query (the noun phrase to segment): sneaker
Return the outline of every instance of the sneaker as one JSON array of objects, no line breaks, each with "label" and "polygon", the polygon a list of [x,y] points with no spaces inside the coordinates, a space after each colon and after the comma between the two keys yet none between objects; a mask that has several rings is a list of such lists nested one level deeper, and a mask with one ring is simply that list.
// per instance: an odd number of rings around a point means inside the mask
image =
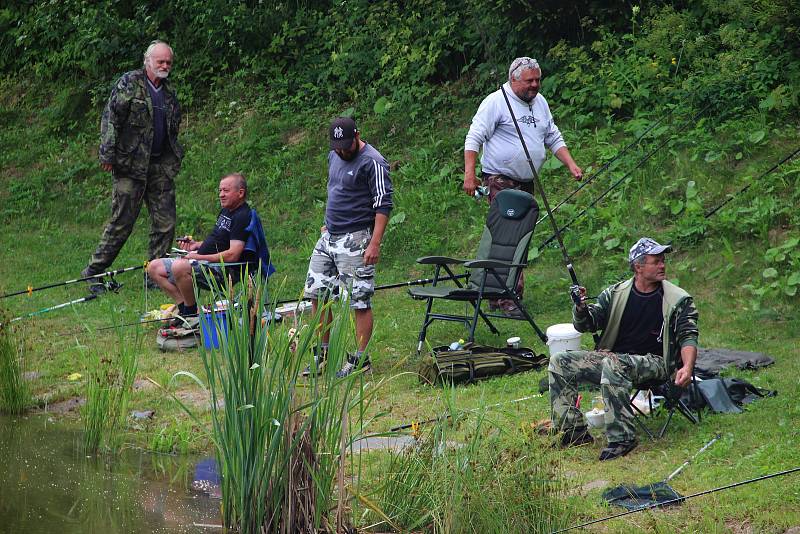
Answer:
[{"label": "sneaker", "polygon": [[605,461],[614,459],[626,455],[637,447],[638,443],[635,439],[626,441],[616,442],[609,443],[607,447],[602,450],[599,456],[599,461]]},{"label": "sneaker", "polygon": [[347,360],[341,369],[336,374],[336,378],[343,378],[348,376],[357,371],[362,370],[365,372],[371,371],[371,363],[368,357],[364,358],[360,365],[354,354],[348,354]]},{"label": "sneaker", "polygon": [[319,347],[314,347],[313,361],[301,372],[301,376],[307,377],[314,373],[319,376],[323,371],[327,356],[327,350],[323,350],[321,351]]},{"label": "sneaker", "polygon": [[199,316],[184,317],[180,315],[177,315],[170,321],[169,326],[171,327],[184,328],[192,330],[196,330],[199,326],[200,320]]},{"label": "sneaker", "polygon": [[560,441],[560,448],[567,448],[579,446],[587,444],[594,444],[594,439],[591,435],[586,427],[580,427],[576,428],[568,429],[563,432]]}]

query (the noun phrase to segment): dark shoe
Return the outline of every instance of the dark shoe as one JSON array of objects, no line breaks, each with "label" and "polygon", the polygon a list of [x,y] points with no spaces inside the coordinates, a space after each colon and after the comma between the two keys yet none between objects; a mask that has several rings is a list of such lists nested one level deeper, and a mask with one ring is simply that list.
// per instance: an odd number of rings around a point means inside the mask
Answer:
[{"label": "dark shoe", "polygon": [[612,460],[619,457],[626,455],[637,447],[638,443],[635,439],[627,441],[609,443],[607,447],[602,450],[599,456],[600,461]]},{"label": "dark shoe", "polygon": [[312,374],[320,375],[323,371],[327,357],[327,350],[322,350],[318,347],[315,346],[312,363],[307,366],[301,373],[301,376],[306,377],[310,376]]},{"label": "dark shoe", "polygon": [[152,279],[148,276],[147,272],[145,272],[144,275],[144,283],[147,290],[161,290],[161,287]]},{"label": "dark shoe", "polygon": [[594,439],[591,435],[586,427],[582,427],[580,428],[566,429],[561,436],[560,444],[561,448],[567,448],[579,446],[587,444],[594,444]]},{"label": "dark shoe", "polygon": [[371,363],[368,357],[362,356],[360,366],[359,361],[354,354],[348,354],[347,359],[344,365],[336,374],[336,378],[343,378],[348,376],[357,371],[361,370],[367,372],[371,370]]}]

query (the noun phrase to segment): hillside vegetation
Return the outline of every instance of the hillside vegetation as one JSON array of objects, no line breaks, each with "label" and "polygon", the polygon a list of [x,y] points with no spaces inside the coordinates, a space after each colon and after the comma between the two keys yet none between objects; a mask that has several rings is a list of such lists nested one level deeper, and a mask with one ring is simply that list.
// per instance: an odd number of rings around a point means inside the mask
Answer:
[{"label": "hillside vegetation", "polygon": [[[794,0],[663,2],[537,2],[537,8],[514,0],[323,1],[273,3],[194,0],[181,2],[58,1],[13,2],[0,9],[0,216],[3,222],[0,292],[76,278],[93,251],[110,208],[110,178],[97,164],[99,116],[112,84],[122,72],[139,67],[143,50],[154,37],[169,41],[176,53],[173,81],[184,109],[181,139],[187,152],[178,181],[178,234],[204,235],[216,219],[218,179],[225,173],[239,170],[249,178],[251,203],[262,214],[277,270],[270,289],[279,298],[298,297],[323,215],[326,192],[327,124],[340,113],[356,116],[364,137],[390,160],[396,202],[378,268],[378,285],[428,276],[413,260],[428,253],[467,257],[476,248],[487,207],[462,193],[464,136],[480,100],[505,80],[507,65],[518,55],[537,57],[544,72],[542,89],[574,157],[590,183],[555,212],[577,272],[591,295],[626,275],[627,248],[643,234],[674,245],[667,274],[694,295],[700,312],[701,345],[767,352],[777,364],[757,373],[732,373],[780,393],[735,416],[708,415],[697,428],[678,420],[662,442],[645,443],[621,464],[597,465],[597,447],[568,451],[558,459],[568,525],[608,514],[592,481],[651,483],[665,476],[720,431],[724,438],[673,484],[685,494],[798,465],[798,409],[800,266],[800,156],[775,166],[800,147],[800,2]],[[437,416],[450,408],[471,409],[536,393],[543,372],[498,379],[449,392],[418,384],[415,345],[424,305],[393,289],[375,295],[374,374],[393,378],[376,400],[376,431]],[[165,300],[163,294],[143,291],[139,273],[133,273],[119,294],[18,322],[15,333],[26,342],[25,369],[39,373],[31,385],[40,406],[84,394],[81,383],[65,378],[117,343],[116,334],[99,328],[133,321]],[[781,532],[800,523],[800,483],[797,476],[691,501],[668,513],[644,514],[606,524],[606,530]],[[135,409],[156,409],[156,420],[129,430],[130,442],[164,452],[208,449],[207,431],[185,416],[162,390],[142,387],[131,399]],[[560,251],[551,243],[530,251],[525,296],[540,326],[569,321],[568,279]],[[486,414],[499,450],[539,446],[528,424],[549,414],[546,397]],[[203,371],[195,354],[158,354],[148,327],[137,376],[166,386],[176,370]],[[84,295],[85,287],[68,286],[0,301],[4,315],[14,317]],[[555,158],[546,162],[541,176],[552,206],[578,187]],[[140,265],[145,260],[148,222],[144,213],[114,267]],[[433,327],[430,342],[448,343],[465,335],[455,325]],[[538,352],[547,351],[531,331],[502,324],[502,335],[518,335]],[[534,244],[543,244],[553,232],[547,219],[536,228]],[[170,385],[172,393],[198,396],[197,387]],[[484,331],[478,340],[493,345],[504,342]]]}]

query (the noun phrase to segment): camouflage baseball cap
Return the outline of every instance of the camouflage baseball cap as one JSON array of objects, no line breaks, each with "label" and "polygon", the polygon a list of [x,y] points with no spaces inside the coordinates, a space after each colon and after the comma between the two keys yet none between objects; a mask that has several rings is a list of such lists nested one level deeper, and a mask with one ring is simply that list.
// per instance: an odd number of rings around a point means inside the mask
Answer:
[{"label": "camouflage baseball cap", "polygon": [[651,238],[643,237],[636,242],[631,248],[629,252],[629,263],[632,263],[643,255],[657,255],[663,253],[672,251],[672,247],[669,245],[661,245]]}]

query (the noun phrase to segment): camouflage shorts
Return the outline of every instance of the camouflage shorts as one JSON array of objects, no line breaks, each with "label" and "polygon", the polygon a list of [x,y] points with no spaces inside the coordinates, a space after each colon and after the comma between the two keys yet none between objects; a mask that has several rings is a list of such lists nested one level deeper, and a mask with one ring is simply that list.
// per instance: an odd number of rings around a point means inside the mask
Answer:
[{"label": "camouflage shorts", "polygon": [[331,234],[324,232],[317,242],[311,255],[305,288],[305,297],[313,299],[326,299],[332,296],[337,299],[341,289],[348,291],[350,296],[350,307],[354,309],[369,309],[371,305],[371,297],[374,292],[374,265],[364,265],[363,254],[371,239],[372,233],[370,229],[345,234]]}]

